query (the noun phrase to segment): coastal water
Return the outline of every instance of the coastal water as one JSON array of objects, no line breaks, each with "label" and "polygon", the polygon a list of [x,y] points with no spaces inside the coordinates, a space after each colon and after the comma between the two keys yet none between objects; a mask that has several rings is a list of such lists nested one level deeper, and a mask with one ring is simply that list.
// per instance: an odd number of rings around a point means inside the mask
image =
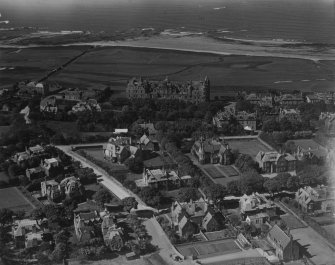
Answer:
[{"label": "coastal water", "polygon": [[228,38],[258,39],[265,40],[282,40],[319,43],[335,43],[335,12],[334,1],[330,0],[99,0],[95,1],[81,0],[0,0],[0,20],[10,23],[0,23],[0,34],[4,33],[5,29],[25,27],[34,27],[38,30],[59,31],[64,30],[100,32],[100,31],[111,32],[127,30],[135,28],[153,28],[163,31],[169,29],[185,32],[197,32],[220,31]]}]

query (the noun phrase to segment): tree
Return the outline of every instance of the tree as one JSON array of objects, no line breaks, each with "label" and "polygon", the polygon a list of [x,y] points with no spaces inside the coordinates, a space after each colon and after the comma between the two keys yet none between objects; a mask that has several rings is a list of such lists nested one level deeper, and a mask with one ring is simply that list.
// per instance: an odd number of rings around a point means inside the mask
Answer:
[{"label": "tree", "polygon": [[104,207],[105,202],[106,203],[109,203],[112,199],[113,198],[109,191],[108,191],[105,189],[100,189],[94,194],[93,199],[97,202],[100,207]]},{"label": "tree", "polygon": [[187,187],[179,189],[177,196],[177,200],[180,202],[189,202],[191,200],[197,200],[199,197],[199,193],[197,189],[195,188],[190,187]]},{"label": "tree", "polygon": [[264,122],[262,127],[262,131],[267,132],[279,131],[280,130],[280,126],[278,122],[274,119],[269,119]]},{"label": "tree", "polygon": [[237,195],[241,193],[240,188],[240,184],[238,180],[233,180],[227,183],[227,192],[228,194]]},{"label": "tree", "polygon": [[34,209],[33,209],[30,214],[31,217],[35,220],[36,220],[36,221],[39,225],[45,216],[45,213],[43,207],[39,207]]},{"label": "tree", "polygon": [[56,262],[61,262],[66,256],[67,248],[66,244],[62,243],[58,243],[60,244],[56,244],[55,248],[51,255],[51,259]]},{"label": "tree", "polygon": [[264,178],[259,174],[255,171],[249,171],[251,172],[246,172],[241,175],[240,181],[240,185],[241,193],[246,194],[250,194],[253,192],[258,191],[262,191],[263,189]]},{"label": "tree", "polygon": [[287,184],[288,180],[291,176],[291,174],[287,173],[280,173],[274,178],[276,181],[278,186],[278,190],[287,188]]},{"label": "tree", "polygon": [[15,212],[14,211],[14,215],[15,215],[17,219],[21,220],[24,219],[24,218],[26,214],[27,213],[23,210],[19,210]]},{"label": "tree", "polygon": [[278,182],[274,179],[269,179],[265,181],[263,185],[266,190],[271,193],[278,191],[280,187],[278,186]]},{"label": "tree", "polygon": [[134,208],[135,210],[137,207],[138,203],[134,197],[127,197],[121,200],[121,204],[123,205],[124,210],[130,212],[130,210]]},{"label": "tree", "polygon": [[299,181],[297,177],[291,176],[287,179],[287,181],[286,185],[287,189],[292,190],[296,190],[296,189],[299,185]]},{"label": "tree", "polygon": [[63,229],[64,230],[62,230],[56,234],[54,236],[54,240],[56,244],[62,243],[67,244],[68,241],[70,237],[70,233],[67,231]]},{"label": "tree", "polygon": [[156,207],[158,207],[160,203],[161,199],[161,195],[159,191],[159,190],[156,189],[151,187],[145,187],[140,190],[139,195],[142,199],[146,203],[151,206]]},{"label": "tree", "polygon": [[4,226],[7,224],[12,222],[13,213],[10,209],[6,208],[2,208],[1,210],[0,208],[0,223],[3,227]]},{"label": "tree", "polygon": [[239,215],[235,214],[233,214],[228,217],[230,222],[233,226],[236,226],[240,224],[241,223],[241,219]]},{"label": "tree", "polygon": [[227,193],[227,191],[226,189],[223,185],[219,184],[212,184],[204,189],[204,193],[205,192],[207,197],[208,197],[216,203],[223,200]]}]

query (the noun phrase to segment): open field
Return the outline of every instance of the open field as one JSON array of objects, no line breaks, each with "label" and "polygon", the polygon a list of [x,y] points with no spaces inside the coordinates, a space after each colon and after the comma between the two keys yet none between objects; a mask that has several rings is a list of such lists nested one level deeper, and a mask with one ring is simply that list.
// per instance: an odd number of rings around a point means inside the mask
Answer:
[{"label": "open field", "polygon": [[271,149],[263,144],[257,139],[243,139],[235,140],[229,139],[225,141],[227,141],[232,149],[236,149],[237,150],[241,153],[250,155],[253,159],[257,155],[259,151],[268,152],[266,151],[271,151]]},{"label": "open field", "polygon": [[[8,208],[14,211],[23,210],[27,212],[28,212],[37,207],[40,206],[40,203],[30,195],[30,193],[25,190],[21,190],[21,188],[19,187],[10,187],[12,188],[8,188],[2,189],[0,191],[0,208]],[[28,192],[25,195],[24,192]]]},{"label": "open field", "polygon": [[335,233],[335,224],[330,224],[332,225],[326,225],[322,227],[328,232],[328,233],[333,234]]},{"label": "open field", "polygon": [[191,256],[191,255],[195,256],[199,258],[203,258],[221,255],[223,254],[234,253],[241,251],[234,241],[235,240],[227,239],[229,240],[224,240],[212,242],[204,242],[181,246],[176,246],[176,247],[181,254],[185,256]]},{"label": "open field", "polygon": [[302,228],[306,226],[300,222],[296,217],[289,213],[288,213],[284,215],[283,215],[280,217],[286,224],[290,229],[293,229]]},{"label": "open field", "polygon": [[[111,86],[113,90],[123,94],[128,79],[134,76],[141,76],[154,79],[162,79],[168,75],[171,80],[194,80],[208,76],[211,81],[211,98],[234,94],[241,90],[262,90],[271,88],[292,90],[299,89],[308,91],[332,88],[334,75],[333,62],[325,62],[321,61],[317,63],[309,60],[260,56],[227,55],[187,52],[170,50],[137,48],[104,47],[94,49],[79,58],[62,70],[50,77],[50,81],[55,81],[68,86],[83,87],[98,87]],[[23,79],[37,79],[43,76],[48,72],[82,52],[87,46],[69,46],[67,47],[52,47],[23,49],[15,54],[16,49],[0,49],[1,64],[16,69],[0,71],[2,85],[12,84]],[[306,82],[300,80],[311,80]]]},{"label": "open field", "polygon": [[0,85],[13,85],[14,83],[28,79],[39,79],[41,78],[50,71],[58,67],[88,48],[84,46],[74,47],[45,47],[21,49],[14,48],[8,49],[0,49],[0,66],[3,67],[15,68],[13,69],[8,69],[0,71],[1,80]]},{"label": "open field", "polygon": [[324,238],[311,228],[307,227],[308,228],[291,229],[291,233],[296,241],[297,240],[300,245],[306,250],[308,257],[317,265],[333,265],[335,258],[335,251],[330,248]]}]

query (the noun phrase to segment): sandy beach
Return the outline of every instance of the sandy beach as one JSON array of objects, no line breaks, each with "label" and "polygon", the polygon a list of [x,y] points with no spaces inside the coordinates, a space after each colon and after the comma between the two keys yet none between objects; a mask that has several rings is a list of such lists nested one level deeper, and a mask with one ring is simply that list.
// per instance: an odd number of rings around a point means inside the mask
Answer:
[{"label": "sandy beach", "polygon": [[155,36],[148,38],[140,38],[118,41],[101,41],[82,43],[67,44],[64,46],[79,45],[85,45],[121,47],[132,47],[158,49],[185,51],[204,53],[208,53],[224,55],[239,55],[254,56],[275,57],[290,58],[303,59],[315,61],[326,60],[335,60],[335,49],[323,49],[322,52],[310,46],[302,46],[298,48],[282,47],[280,41],[271,43],[267,45],[254,43],[255,44],[228,43],[224,41],[214,39],[204,36],[185,36],[179,37],[165,36],[159,35],[161,36]]}]

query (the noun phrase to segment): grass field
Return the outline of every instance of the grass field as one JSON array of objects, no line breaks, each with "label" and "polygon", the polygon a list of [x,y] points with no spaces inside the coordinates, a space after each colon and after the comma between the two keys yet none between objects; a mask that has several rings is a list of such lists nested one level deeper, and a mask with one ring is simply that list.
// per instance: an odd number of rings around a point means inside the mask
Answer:
[{"label": "grass field", "polygon": [[307,227],[308,228],[303,228],[295,229],[291,230],[291,233],[296,241],[297,239],[299,243],[304,248],[310,258],[314,263],[316,265],[330,264],[334,264],[335,256],[335,252],[329,247],[324,238],[311,228]]},{"label": "grass field", "polygon": [[330,224],[332,225],[326,225],[322,227],[328,232],[328,233],[333,234],[335,233],[335,224]]},{"label": "grass field", "polygon": [[231,253],[239,252],[240,250],[233,240],[224,240],[226,241],[221,241],[213,243],[214,242],[209,242],[201,243],[190,245],[185,246],[177,247],[180,252],[184,255],[186,256],[193,255],[197,256],[198,258],[202,258],[219,255]]},{"label": "grass field", "polygon": [[300,222],[297,218],[292,215],[288,213],[289,214],[282,215],[281,218],[286,224],[290,229],[293,229],[302,228],[306,226]]},{"label": "grass field", "polygon": [[[2,189],[0,191],[0,208],[8,208],[14,211],[24,210],[24,211],[28,212],[35,208],[39,206],[40,204],[37,200],[30,196],[30,193],[25,190],[20,190],[20,187],[10,187],[12,188],[8,188]],[[27,194],[23,193],[27,192]]]},{"label": "grass field", "polygon": [[[124,92],[127,80],[134,76],[141,76],[154,79],[162,79],[168,75],[171,80],[196,80],[207,75],[211,81],[211,97],[213,98],[225,95],[231,95],[241,90],[287,89],[287,90],[300,89],[308,91],[333,87],[333,80],[329,80],[333,67],[332,62],[318,64],[310,60],[297,59],[251,56],[203,54],[179,51],[136,48],[103,47],[95,49],[81,57],[49,79],[68,86],[83,87],[96,87],[111,86],[116,92]],[[54,47],[23,49],[16,54],[14,49],[0,49],[0,56],[3,66],[16,67],[12,70],[1,71],[2,78],[1,85],[9,85],[23,79],[39,79],[48,72],[82,52],[87,47],[74,46],[72,47]],[[311,80],[303,83],[303,87],[301,80]],[[317,79],[328,79],[321,82]],[[284,84],[279,82],[290,80]]]},{"label": "grass field", "polygon": [[232,149],[235,149],[244,154],[249,154],[253,159],[257,155],[259,151],[267,152],[273,150],[264,145],[257,139],[248,139],[232,140],[228,139],[227,141]]},{"label": "grass field", "polygon": [[179,246],[177,246],[178,251],[183,255],[186,256],[190,256],[192,255],[197,257],[198,258],[204,258],[209,257],[218,256],[223,254],[234,253],[241,251],[234,241],[229,239],[230,240],[226,240],[211,242],[207,242],[195,243],[191,245]]}]

